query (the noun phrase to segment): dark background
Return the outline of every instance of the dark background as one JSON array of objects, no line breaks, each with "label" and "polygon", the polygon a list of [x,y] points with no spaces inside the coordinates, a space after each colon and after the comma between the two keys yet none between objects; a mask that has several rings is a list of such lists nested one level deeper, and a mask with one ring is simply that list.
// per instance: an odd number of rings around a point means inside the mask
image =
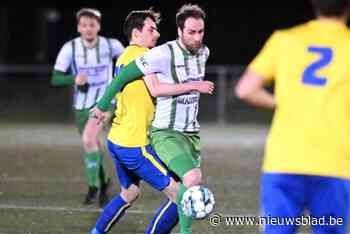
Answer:
[{"label": "dark background", "polygon": [[[159,27],[161,32],[160,43],[174,39],[177,35],[175,20],[176,11],[185,1],[134,1],[119,3],[122,1],[74,1],[74,6],[64,7],[51,4],[37,5],[25,7],[16,7],[12,5],[1,5],[0,33],[1,37],[1,49],[0,54],[1,62],[9,64],[48,63],[52,64],[59,50],[63,43],[77,36],[76,31],[75,13],[82,7],[95,7],[101,10],[103,15],[102,22],[102,35],[119,38],[123,43],[127,43],[122,32],[122,24],[129,11],[137,9],[145,9],[152,6],[162,14],[162,21]],[[237,1],[227,2],[223,4],[218,1],[191,1],[197,3],[204,8],[207,14],[206,31],[206,43],[211,50],[210,64],[246,64],[257,52],[270,33],[275,29],[287,27],[303,22],[312,18],[313,14],[309,1],[282,1],[275,3],[264,1],[251,1]]]},{"label": "dark background", "polygon": [[[50,85],[51,68],[55,61],[58,52],[65,42],[77,36],[75,14],[81,7],[91,7],[98,8],[102,13],[102,30],[100,35],[117,38],[126,46],[126,40],[122,32],[122,26],[125,18],[131,10],[147,9],[152,6],[162,14],[162,20],[159,26],[161,36],[158,44],[177,38],[177,31],[175,23],[175,16],[177,9],[189,1],[150,0],[146,1],[73,1],[69,5],[32,3],[25,5],[14,2],[10,4],[4,2],[0,3],[0,120],[11,121],[49,121],[60,122],[73,120],[71,105],[71,88],[55,88]],[[254,57],[270,34],[275,30],[299,24],[311,19],[314,15],[309,1],[232,1],[223,3],[219,1],[190,1],[200,5],[207,13],[205,42],[210,49],[211,53],[208,64],[239,68],[235,74],[226,74],[225,94],[220,96],[224,90],[217,89],[213,97],[203,96],[201,103],[201,121],[218,121],[219,101],[225,99],[225,114],[222,118],[228,122],[247,121],[260,121],[267,122],[271,120],[272,112],[255,109],[237,100],[233,95],[232,88],[239,77],[243,67]],[[208,74],[206,78],[218,83],[220,79],[214,74]],[[22,68],[29,64],[29,69]]]}]

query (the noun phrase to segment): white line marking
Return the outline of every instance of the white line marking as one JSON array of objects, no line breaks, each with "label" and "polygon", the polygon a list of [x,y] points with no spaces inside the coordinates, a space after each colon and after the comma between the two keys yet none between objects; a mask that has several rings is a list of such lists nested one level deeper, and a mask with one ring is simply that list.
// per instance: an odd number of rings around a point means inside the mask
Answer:
[{"label": "white line marking", "polygon": [[[46,206],[31,206],[8,204],[0,204],[0,209],[28,210],[45,211],[51,211],[72,212],[84,212],[95,213],[100,212],[103,210],[100,208],[78,208],[66,207]],[[127,212],[131,214],[152,214],[156,211],[136,210],[128,210]],[[256,214],[251,214],[248,213],[244,214],[220,214],[223,216],[233,216],[258,217],[258,215]],[[308,233],[302,232],[299,233],[302,234],[306,234]],[[0,234],[4,234],[2,233],[0,232]]]},{"label": "white line marking", "polygon": [[[93,213],[100,212],[103,210],[100,208],[92,208],[94,207],[88,208],[78,208],[68,207],[48,206],[37,206],[25,205],[5,204],[0,204],[0,209],[28,210],[47,211],[51,211],[72,212],[86,212]],[[155,211],[147,210],[143,210],[129,209],[128,208],[127,213],[134,214],[151,214],[155,213]],[[257,217],[257,214],[252,214],[248,213],[242,214],[224,214],[219,211],[217,211],[213,213],[215,213],[219,214],[222,216],[232,216],[253,217]]]},{"label": "white line marking", "polygon": [[0,174],[0,182],[11,182],[15,183],[19,182],[32,183],[66,183],[64,184],[71,183],[85,183],[85,179],[77,176],[70,179],[48,178],[44,177],[40,177],[16,176],[11,177],[7,176],[1,176]]},{"label": "white line marking", "polygon": [[[0,204],[0,209],[9,209],[28,210],[33,210],[48,211],[52,211],[71,212],[88,212],[93,213],[100,212],[103,210],[100,208],[79,208],[65,207],[45,206],[32,206],[18,205],[4,204]],[[153,212],[151,211],[137,210],[129,210],[126,212],[133,214],[153,214]]]}]

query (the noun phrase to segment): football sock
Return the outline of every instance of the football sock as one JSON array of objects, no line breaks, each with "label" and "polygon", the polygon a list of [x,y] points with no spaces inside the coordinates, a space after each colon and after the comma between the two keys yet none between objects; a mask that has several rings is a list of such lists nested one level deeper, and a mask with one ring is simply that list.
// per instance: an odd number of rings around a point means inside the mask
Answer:
[{"label": "football sock", "polygon": [[105,164],[103,159],[103,155],[102,152],[99,152],[100,158],[99,176],[100,184],[103,185],[101,184],[106,184],[108,182],[108,178],[106,169]]},{"label": "football sock", "polygon": [[181,202],[183,195],[187,189],[181,182],[179,190],[177,194],[177,208],[179,217],[180,229],[180,234],[191,234],[192,232],[192,224],[193,220],[192,218],[185,215],[182,209]]},{"label": "football sock", "polygon": [[99,152],[94,152],[90,153],[86,153],[84,163],[85,161],[85,169],[87,181],[89,186],[92,187],[100,187],[100,182],[99,177],[101,162],[100,164],[101,158],[101,156]]},{"label": "football sock", "polygon": [[130,204],[125,201],[124,200],[119,193],[119,195],[113,198],[105,207],[103,211],[98,219],[96,224],[95,229],[102,234],[107,233],[112,227],[115,223],[119,221],[120,218],[124,215],[126,210],[130,207]]},{"label": "football sock", "polygon": [[170,233],[173,228],[178,222],[178,215],[177,206],[175,203],[168,199],[161,204],[161,205],[153,217],[151,222],[149,226],[148,226],[146,230],[146,234],[166,234]]}]

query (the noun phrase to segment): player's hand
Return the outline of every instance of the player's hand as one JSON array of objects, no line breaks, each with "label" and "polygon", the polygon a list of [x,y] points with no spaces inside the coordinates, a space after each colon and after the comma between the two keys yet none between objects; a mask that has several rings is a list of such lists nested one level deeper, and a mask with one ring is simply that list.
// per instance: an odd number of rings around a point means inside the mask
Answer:
[{"label": "player's hand", "polygon": [[79,73],[75,78],[75,84],[76,84],[79,91],[83,93],[86,93],[88,91],[89,87],[87,76],[83,73]]},{"label": "player's hand", "polygon": [[75,78],[75,83],[77,86],[81,86],[87,84],[88,79],[86,75],[83,73],[79,73]]},{"label": "player's hand", "polygon": [[194,81],[195,89],[201,93],[210,94],[212,94],[214,90],[215,86],[213,82],[209,81]]},{"label": "player's hand", "polygon": [[90,110],[89,118],[92,119],[93,119],[98,122],[97,123],[98,125],[100,124],[107,119],[108,119],[108,118],[110,114],[107,110],[107,112],[103,112],[99,109],[96,107],[95,107]]}]

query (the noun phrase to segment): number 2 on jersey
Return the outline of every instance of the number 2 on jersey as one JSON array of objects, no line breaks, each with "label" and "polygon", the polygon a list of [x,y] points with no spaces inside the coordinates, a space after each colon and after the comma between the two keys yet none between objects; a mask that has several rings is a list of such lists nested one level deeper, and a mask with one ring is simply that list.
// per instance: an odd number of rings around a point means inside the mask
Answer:
[{"label": "number 2 on jersey", "polygon": [[306,85],[319,86],[325,86],[327,82],[327,77],[317,76],[316,73],[319,69],[326,67],[332,60],[333,58],[333,51],[331,48],[327,47],[321,47],[311,46],[309,47],[308,48],[308,52],[318,54],[320,55],[320,58],[314,62],[309,65],[304,71],[302,77],[302,83]]}]

